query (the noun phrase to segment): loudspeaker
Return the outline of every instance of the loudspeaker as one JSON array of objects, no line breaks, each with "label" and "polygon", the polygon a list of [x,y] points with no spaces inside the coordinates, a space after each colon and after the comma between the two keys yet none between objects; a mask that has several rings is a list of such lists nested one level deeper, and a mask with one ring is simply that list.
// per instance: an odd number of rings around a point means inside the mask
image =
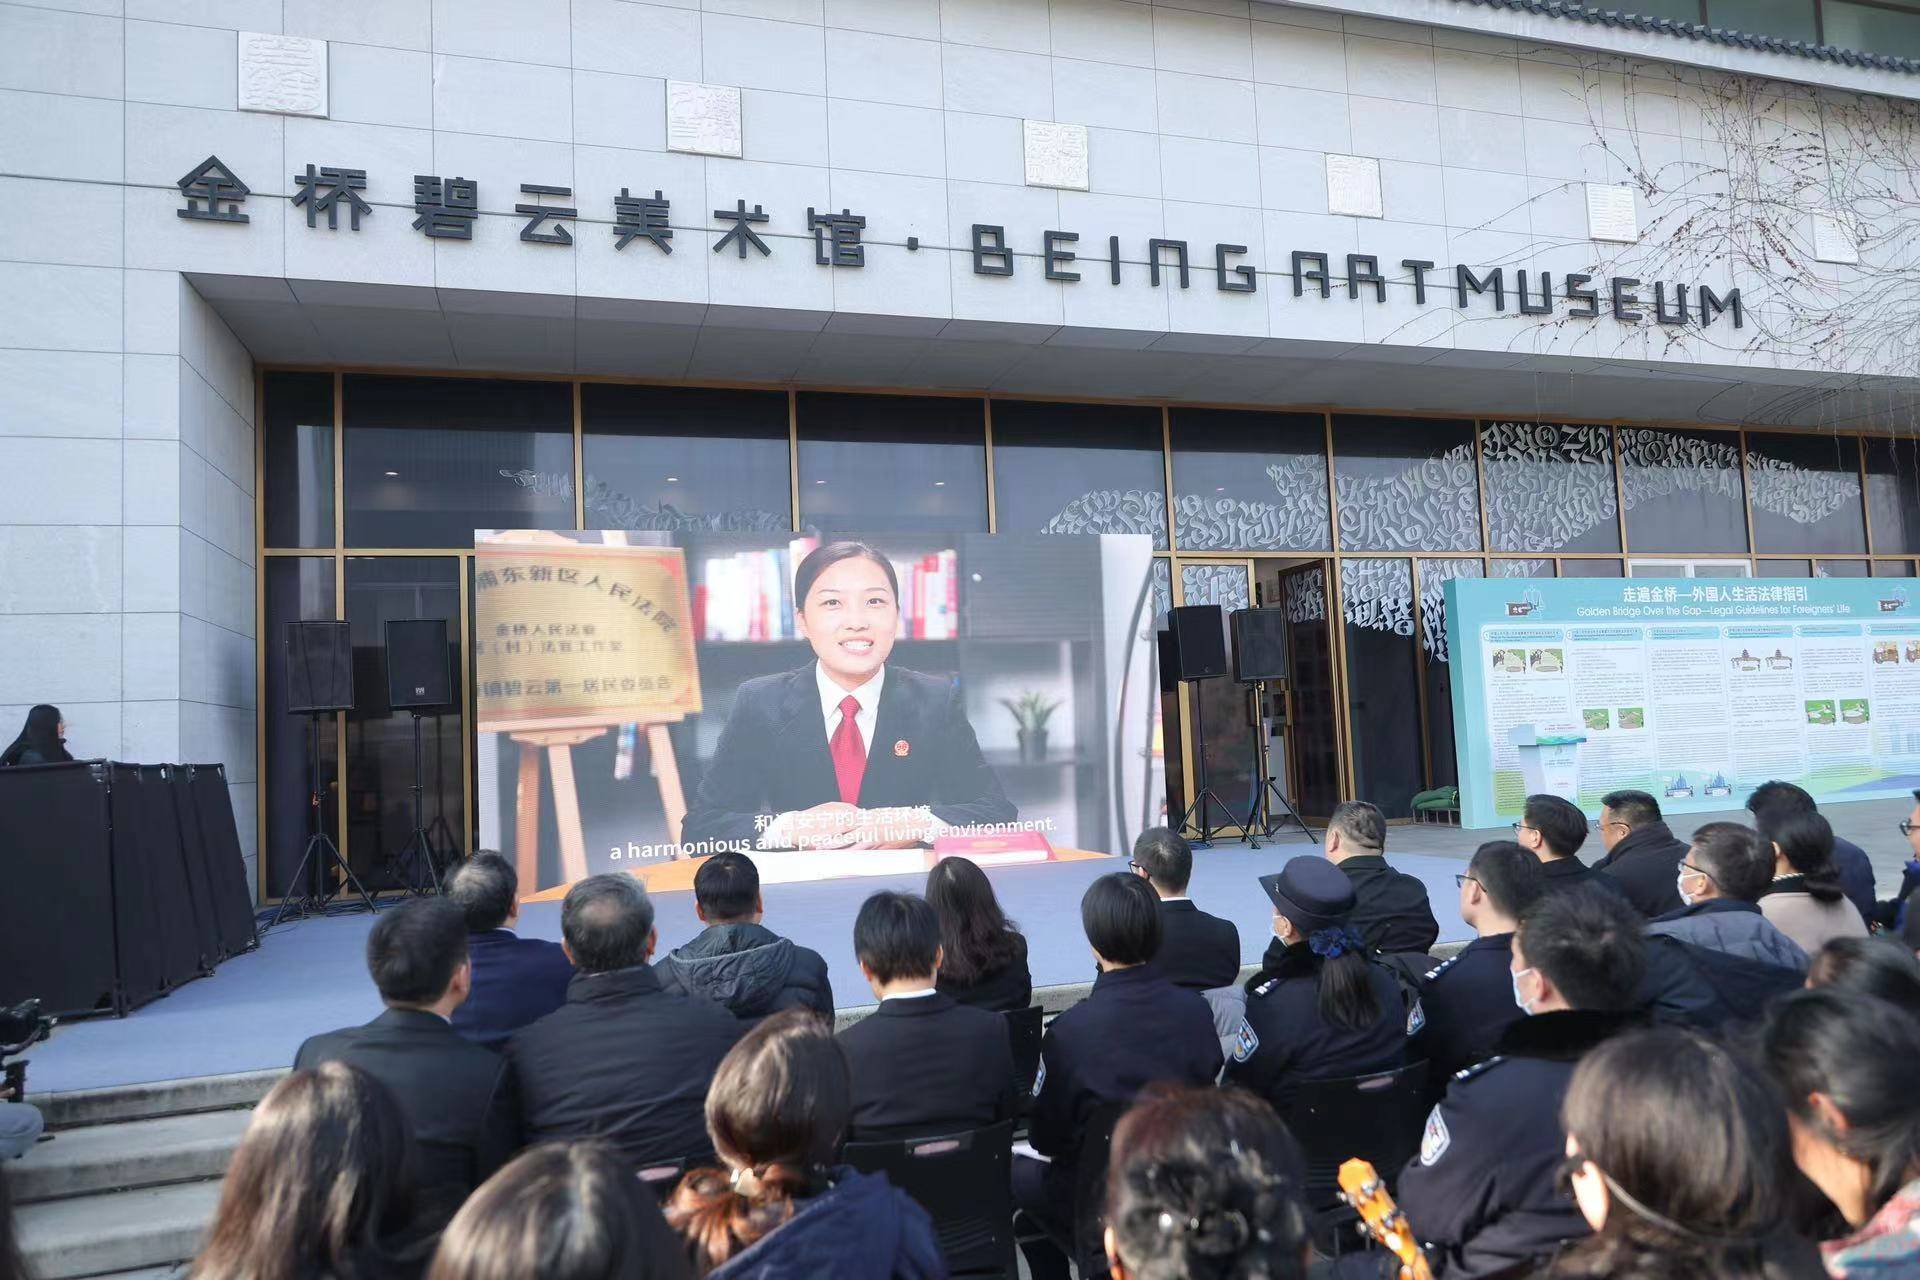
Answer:
[{"label": "loudspeaker", "polygon": [[1219,605],[1178,606],[1170,611],[1170,630],[1173,640],[1176,677],[1184,682],[1228,675],[1228,666],[1223,612]]},{"label": "loudspeaker", "polygon": [[353,709],[354,687],[352,672],[352,648],[349,623],[328,621],[299,621],[286,624],[288,712],[304,713]]},{"label": "loudspeaker", "polygon": [[396,709],[445,706],[452,702],[451,680],[448,657],[447,623],[442,619],[389,620],[385,625],[385,651],[389,705]]},{"label": "loudspeaker", "polygon": [[1243,683],[1288,679],[1287,622],[1285,610],[1280,608],[1247,608],[1233,611],[1230,617],[1233,639],[1233,674],[1236,681]]}]

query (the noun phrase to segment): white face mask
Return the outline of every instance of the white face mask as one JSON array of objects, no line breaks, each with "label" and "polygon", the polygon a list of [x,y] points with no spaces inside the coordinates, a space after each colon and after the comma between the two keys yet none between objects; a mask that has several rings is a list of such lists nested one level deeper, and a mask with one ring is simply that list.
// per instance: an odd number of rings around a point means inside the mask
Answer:
[{"label": "white face mask", "polygon": [[1517,1006],[1525,1013],[1531,1015],[1530,1002],[1521,994],[1520,985],[1520,978],[1524,975],[1534,972],[1533,967],[1511,973],[1514,1000]]},{"label": "white face mask", "polygon": [[1676,877],[1676,892],[1684,905],[1689,906],[1694,905],[1694,897],[1684,889],[1685,881],[1690,878],[1690,873],[1683,869]]}]

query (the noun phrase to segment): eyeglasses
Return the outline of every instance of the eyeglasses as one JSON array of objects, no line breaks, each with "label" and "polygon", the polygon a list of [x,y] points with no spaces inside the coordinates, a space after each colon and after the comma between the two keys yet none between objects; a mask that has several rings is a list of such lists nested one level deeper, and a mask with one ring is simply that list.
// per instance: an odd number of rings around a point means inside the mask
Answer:
[{"label": "eyeglasses", "polygon": [[1565,1156],[1555,1167],[1554,1184],[1559,1194],[1565,1197],[1572,1197],[1576,1179],[1587,1175],[1590,1169],[1597,1172],[1598,1168],[1583,1154]]},{"label": "eyeglasses", "polygon": [[1717,879],[1712,873],[1683,860],[1678,866],[1685,872],[1689,872],[1700,875],[1717,884]]},{"label": "eyeglasses", "polygon": [[1141,864],[1134,860],[1129,860],[1127,866],[1131,871],[1138,872],[1146,870]]},{"label": "eyeglasses", "polygon": [[1456,887],[1462,887],[1469,882],[1480,883],[1477,879],[1469,874],[1456,874],[1454,878],[1456,883]]},{"label": "eyeglasses", "polygon": [[1916,825],[1911,819],[1901,819],[1897,825],[1900,832],[1903,836],[1910,836]]},{"label": "eyeglasses", "polygon": [[1538,830],[1527,825],[1521,821],[1513,821],[1510,825],[1513,830],[1517,833],[1523,831]]}]

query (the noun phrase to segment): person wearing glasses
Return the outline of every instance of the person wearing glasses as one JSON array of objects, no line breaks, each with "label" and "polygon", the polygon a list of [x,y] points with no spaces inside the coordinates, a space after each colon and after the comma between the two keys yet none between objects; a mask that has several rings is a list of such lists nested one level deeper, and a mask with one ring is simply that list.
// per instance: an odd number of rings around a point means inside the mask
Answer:
[{"label": "person wearing glasses", "polygon": [[[1860,846],[1835,834],[1833,858],[1843,891],[1865,920],[1871,921],[1875,915],[1875,878],[1869,857]],[[1755,826],[1761,825],[1764,816],[1769,819],[1817,811],[1817,805],[1811,794],[1799,786],[1779,780],[1769,780],[1756,787],[1745,802],[1745,808],[1755,816]]]},{"label": "person wearing glasses", "polygon": [[1699,827],[1677,874],[1675,887],[1684,905],[1649,922],[1647,933],[1684,945],[1692,965],[1716,992],[1727,1010],[1735,1012],[1758,1010],[1767,1000],[1803,985],[1809,961],[1808,953],[1764,915],[1758,901],[1768,888],[1773,874],[1772,850],[1756,832],[1736,822],[1715,822]]},{"label": "person wearing glasses", "polygon": [[1616,880],[1634,906],[1649,920],[1682,906],[1674,884],[1677,868],[1688,846],[1675,837],[1664,820],[1658,801],[1651,794],[1636,790],[1617,790],[1604,796],[1597,826],[1607,854],[1593,865],[1595,870],[1607,872]]},{"label": "person wearing glasses", "polygon": [[1480,845],[1464,874],[1457,875],[1459,916],[1478,935],[1461,951],[1423,976],[1420,1001],[1424,1025],[1415,1031],[1408,1050],[1410,1059],[1424,1058],[1430,1063],[1429,1086],[1436,1099],[1453,1073],[1485,1059],[1508,1026],[1523,1016],[1513,997],[1510,982],[1511,942],[1520,916],[1548,890],[1539,859],[1513,841],[1495,841]]},{"label": "person wearing glasses", "polygon": [[1589,833],[1588,819],[1578,807],[1561,796],[1550,794],[1534,794],[1526,798],[1521,819],[1512,824],[1516,842],[1533,854],[1541,864],[1547,890],[1554,891],[1579,885],[1592,885],[1614,892],[1622,892],[1618,882],[1605,873],[1596,871],[1577,856]]},{"label": "person wearing glasses", "polygon": [[1642,920],[1617,896],[1589,887],[1541,896],[1522,916],[1512,939],[1509,979],[1513,998],[1525,1016],[1506,1028],[1491,1058],[1457,1073],[1427,1119],[1419,1153],[1400,1174],[1396,1198],[1443,1280],[1466,1280],[1525,1273],[1589,1231],[1574,1205],[1555,1191],[1555,1172],[1566,1153],[1558,1115],[1573,1072],[1584,1054],[1637,1022],[1633,1011],[1647,964]]}]

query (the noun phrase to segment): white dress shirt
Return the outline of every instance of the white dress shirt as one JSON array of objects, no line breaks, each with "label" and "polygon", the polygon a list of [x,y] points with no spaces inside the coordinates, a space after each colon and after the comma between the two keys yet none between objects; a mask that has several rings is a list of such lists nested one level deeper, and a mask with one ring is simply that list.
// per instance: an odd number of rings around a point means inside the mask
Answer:
[{"label": "white dress shirt", "polygon": [[841,703],[848,695],[858,699],[859,707],[855,720],[865,752],[870,755],[873,747],[873,736],[877,722],[877,712],[885,677],[885,664],[865,683],[852,691],[844,689],[832,679],[821,664],[815,662],[816,681],[821,703],[827,739],[830,745],[842,721]]}]

